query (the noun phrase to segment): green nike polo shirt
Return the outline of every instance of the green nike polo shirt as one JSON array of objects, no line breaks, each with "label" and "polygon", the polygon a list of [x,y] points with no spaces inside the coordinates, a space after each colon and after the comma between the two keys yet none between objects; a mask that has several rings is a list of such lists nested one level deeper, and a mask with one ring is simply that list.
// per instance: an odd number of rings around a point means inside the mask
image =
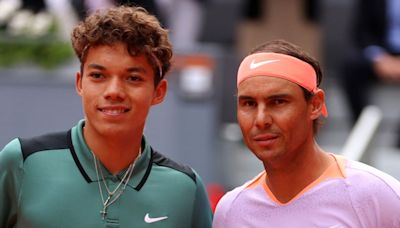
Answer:
[{"label": "green nike polo shirt", "polygon": [[[86,227],[145,227],[180,228],[193,227],[206,228],[211,227],[212,214],[204,186],[200,178],[190,167],[181,165],[165,157],[152,149],[143,136],[142,145],[142,153],[135,166],[131,177],[122,195],[107,208],[107,212],[104,219],[100,213],[103,209],[103,202],[100,195],[98,181],[100,181],[105,200],[107,192],[102,179],[97,178],[93,155],[84,140],[82,129],[85,121],[80,121],[77,125],[67,132],[54,133],[28,139],[13,139],[0,153],[0,227]],[[114,176],[99,162],[98,168],[103,172],[106,183],[111,190],[115,189],[123,177],[125,170]]]}]

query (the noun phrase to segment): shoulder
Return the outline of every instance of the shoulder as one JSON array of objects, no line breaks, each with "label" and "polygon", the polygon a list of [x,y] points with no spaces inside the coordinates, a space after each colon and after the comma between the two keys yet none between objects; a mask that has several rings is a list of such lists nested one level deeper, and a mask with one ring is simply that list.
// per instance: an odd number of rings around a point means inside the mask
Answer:
[{"label": "shoulder", "polygon": [[346,176],[345,180],[347,185],[347,190],[351,200],[354,209],[363,221],[372,221],[371,224],[382,224],[378,227],[398,227],[400,223],[400,218],[397,213],[400,209],[400,182],[393,177],[377,169],[365,164],[355,161],[347,160],[346,165]]},{"label": "shoulder", "polygon": [[387,191],[391,193],[391,195],[398,197],[400,200],[400,182],[393,177],[388,174],[377,169],[373,167],[363,163],[351,160],[346,160],[346,177],[350,183],[353,183],[354,187],[362,189],[369,190],[377,189]]},{"label": "shoulder", "polygon": [[262,172],[252,179],[248,181],[242,185],[235,188],[230,191],[227,192],[219,201],[216,207],[214,215],[213,225],[216,227],[225,227],[227,221],[226,219],[228,218],[229,210],[235,207],[241,205],[235,205],[235,203],[239,198],[243,198],[244,195],[246,195],[246,189],[249,189],[257,185],[258,181],[263,177],[264,173],[265,172]]},{"label": "shoulder", "polygon": [[[195,209],[198,214],[198,218],[204,219],[208,219],[207,215],[210,210],[207,194],[206,190],[201,178],[194,169],[186,165],[181,164],[157,152],[152,150],[152,174],[150,174],[153,181],[164,186],[165,186],[165,192],[172,191],[174,195],[182,199],[186,199],[187,202],[193,200]],[[205,222],[204,220],[199,223]],[[202,213],[207,212],[204,214]]]},{"label": "shoulder", "polygon": [[1,150],[0,155],[0,167],[20,167],[25,160],[31,155],[37,152],[51,150],[70,148],[69,147],[71,141],[69,132],[65,132],[51,133],[39,136],[28,138],[17,138],[13,140],[9,143]]},{"label": "shoulder", "polygon": [[65,149],[70,148],[71,144],[72,144],[71,139],[71,135],[70,131],[65,131],[61,132],[51,133],[29,138],[21,138],[19,139],[24,160],[31,155],[37,152],[44,151],[52,150]]},{"label": "shoulder", "polygon": [[166,176],[170,175],[175,177],[180,176],[185,179],[189,178],[193,183],[197,183],[197,182],[201,181],[198,177],[198,176],[195,172],[190,166],[184,165],[175,161],[156,151],[152,150],[152,158],[153,164],[159,167],[162,167],[169,170],[171,172],[164,172],[162,173]]},{"label": "shoulder", "polygon": [[223,212],[223,213],[227,211],[232,205],[237,198],[245,188],[246,185],[242,185],[233,189],[225,194],[224,195],[219,201],[216,208],[216,212],[220,212],[219,213]]},{"label": "shoulder", "polygon": [[22,157],[20,141],[18,139],[14,139],[5,146],[0,152],[0,170],[5,170],[15,168],[20,166],[23,160]]}]

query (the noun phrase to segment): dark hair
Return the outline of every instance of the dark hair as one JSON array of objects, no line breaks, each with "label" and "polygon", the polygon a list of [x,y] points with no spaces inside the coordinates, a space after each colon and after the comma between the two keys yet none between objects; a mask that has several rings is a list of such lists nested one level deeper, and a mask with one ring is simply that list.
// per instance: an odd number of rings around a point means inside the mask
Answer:
[{"label": "dark hair", "polygon": [[111,45],[117,42],[122,42],[126,44],[129,53],[133,56],[144,54],[153,68],[155,86],[161,80],[170,69],[171,65],[171,60],[173,53],[171,44],[168,37],[168,31],[162,27],[156,17],[148,13],[145,9],[140,7],[119,6],[103,10],[99,10],[89,16],[75,27],[72,32],[71,39],[74,50],[81,63],[81,71],[82,71],[88,50],[91,47],[101,45]]},{"label": "dark hair", "polygon": [[[297,45],[291,43],[284,40],[273,40],[264,43],[258,46],[251,51],[249,54],[270,52],[283,54],[292,56],[301,60],[311,65],[316,72],[317,82],[317,87],[319,87],[322,81],[322,71],[320,67],[319,62]],[[299,87],[303,90],[306,101],[309,101],[314,94],[302,87]],[[313,124],[313,129],[316,134],[322,123],[320,119],[316,119]]]}]

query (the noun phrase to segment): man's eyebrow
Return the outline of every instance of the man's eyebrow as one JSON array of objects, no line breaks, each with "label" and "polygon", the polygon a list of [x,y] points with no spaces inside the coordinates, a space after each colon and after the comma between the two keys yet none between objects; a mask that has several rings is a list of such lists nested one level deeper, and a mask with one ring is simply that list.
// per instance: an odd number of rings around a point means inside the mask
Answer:
[{"label": "man's eyebrow", "polygon": [[105,70],[106,68],[103,66],[98,64],[92,63],[87,66],[90,68],[92,68],[101,70]]},{"label": "man's eyebrow", "polygon": [[237,95],[237,100],[238,102],[245,101],[254,100],[254,97],[250,96],[242,95],[238,96]]},{"label": "man's eyebrow", "polygon": [[266,97],[269,99],[273,99],[284,98],[288,98],[292,96],[286,93],[281,93],[283,94],[276,94]]},{"label": "man's eyebrow", "polygon": [[[144,73],[146,72],[145,68],[138,66],[140,67],[133,66],[135,67],[129,67],[125,70],[128,72],[137,72]],[[106,67],[105,67],[99,64],[93,63],[91,64],[89,64],[88,67],[91,68],[101,70],[106,70]]]},{"label": "man's eyebrow", "polygon": [[142,67],[138,67],[134,66],[136,67],[129,67],[125,70],[128,72],[133,72],[146,73],[146,69]]},{"label": "man's eyebrow", "polygon": [[[265,99],[271,99],[288,98],[292,96],[286,93],[282,93],[280,94],[275,94],[265,97]],[[254,97],[245,95],[240,95],[239,97],[238,95],[238,100],[248,100],[255,99]]]},{"label": "man's eyebrow", "polygon": [[255,99],[251,96],[241,95],[236,97],[238,97],[238,100],[246,100]]}]

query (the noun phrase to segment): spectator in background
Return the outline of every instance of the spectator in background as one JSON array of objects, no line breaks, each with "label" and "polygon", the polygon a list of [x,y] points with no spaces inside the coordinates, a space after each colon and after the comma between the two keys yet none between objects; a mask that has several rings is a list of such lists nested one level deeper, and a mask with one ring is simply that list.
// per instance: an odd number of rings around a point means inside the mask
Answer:
[{"label": "spectator in background", "polygon": [[71,0],[72,5],[80,19],[84,18],[88,12],[92,12],[98,9],[106,8],[117,5],[130,5],[139,6],[144,8],[151,13],[158,17],[162,25],[169,29],[171,42],[174,44],[175,48],[190,48],[197,44],[203,20],[203,11],[207,0]]},{"label": "spectator in background", "polygon": [[160,13],[164,15],[165,21],[168,28],[171,34],[171,40],[174,45],[175,49],[189,49],[194,47],[198,42],[199,36],[202,28],[204,9],[206,0],[160,0],[156,1],[160,6],[162,10]]},{"label": "spectator in background", "polygon": [[16,36],[22,35],[28,37],[37,37],[45,35],[49,33],[54,19],[51,14],[48,10],[46,4],[45,0],[0,0],[0,27],[4,27],[9,35]]},{"label": "spectator in background", "polygon": [[[400,0],[363,0],[357,1],[358,5],[354,8],[357,10],[352,31],[355,45],[355,49],[345,56],[344,64],[344,68],[341,80],[350,105],[351,113],[353,122],[355,122],[364,107],[369,104],[370,84],[377,82],[385,82],[396,83],[400,82]],[[400,133],[397,144],[400,146]]]},{"label": "spectator in background", "polygon": [[287,42],[278,40],[265,43],[253,50],[241,63],[237,75],[237,117],[246,145],[263,164],[265,170],[252,180],[226,194],[219,202],[215,211],[213,224],[213,228],[272,227],[356,227],[374,228],[378,227],[393,228],[400,228],[400,183],[392,177],[370,166],[324,151],[315,141],[321,114],[326,118],[328,114],[325,104],[325,92],[319,88],[322,78],[322,74],[318,62],[300,48]]},{"label": "spectator in background", "polygon": [[159,7],[156,3],[156,0],[70,0],[72,5],[76,12],[79,19],[80,20],[84,19],[87,15],[88,12],[93,12],[98,9],[102,9],[107,8],[114,6],[122,5],[139,6],[144,8],[150,13],[154,15],[158,18],[160,22],[163,22]]},{"label": "spectator in background", "polygon": [[31,10],[34,13],[38,13],[46,10],[46,5],[44,0],[21,0],[22,2],[22,8],[25,9]]}]

